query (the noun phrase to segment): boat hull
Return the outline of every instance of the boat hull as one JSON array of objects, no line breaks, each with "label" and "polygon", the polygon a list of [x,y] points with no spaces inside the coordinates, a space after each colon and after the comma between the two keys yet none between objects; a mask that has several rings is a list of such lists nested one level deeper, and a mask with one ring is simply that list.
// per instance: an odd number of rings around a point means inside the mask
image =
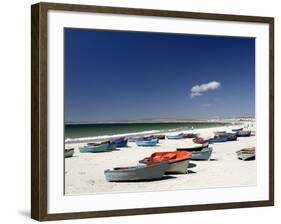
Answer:
[{"label": "boat hull", "polygon": [[165,139],[165,135],[153,135],[152,137],[156,138],[160,140],[164,140]]},{"label": "boat hull", "polygon": [[108,150],[113,150],[117,148],[117,144],[116,146],[115,142],[110,142],[108,148]]},{"label": "boat hull", "polygon": [[108,143],[109,144],[108,149],[108,150],[112,150],[116,149],[116,144],[114,142],[110,141],[105,141],[103,142],[98,143],[96,142],[92,142],[87,144],[87,146],[99,146],[99,145]]},{"label": "boat hull", "polygon": [[183,134],[179,134],[177,135],[166,135],[166,138],[170,140],[181,139],[185,136]]},{"label": "boat hull", "polygon": [[237,132],[237,136],[240,137],[247,137],[251,136],[251,131],[239,131],[241,132]]},{"label": "boat hull", "polygon": [[205,143],[201,145],[193,147],[187,147],[177,148],[177,151],[201,151],[203,149],[208,147],[209,143],[207,143],[209,142]]},{"label": "boat hull", "polygon": [[255,152],[246,152],[238,151],[237,154],[238,159],[245,160],[243,161],[248,160],[255,159]]},{"label": "boat hull", "polygon": [[208,160],[212,157],[211,156],[213,149],[212,147],[207,147],[209,148],[205,148],[200,151],[192,151],[191,161],[192,160]]},{"label": "boat hull", "polygon": [[72,157],[74,153],[74,148],[66,151],[64,151],[64,157],[67,158]]},{"label": "boat hull", "polygon": [[149,166],[129,167],[125,167],[125,169],[122,167],[115,168],[114,170],[105,170],[104,172],[106,180],[110,182],[134,181],[149,180],[154,180],[161,179],[165,173],[168,168],[169,167],[168,162],[162,162],[160,163],[154,164]]},{"label": "boat hull", "polygon": [[124,139],[120,140],[114,140],[110,142],[115,145],[116,149],[117,148],[127,147],[128,139],[124,140]]},{"label": "boat hull", "polygon": [[243,130],[243,128],[238,128],[240,129],[232,129],[232,132],[238,132]]},{"label": "boat hull", "polygon": [[236,141],[237,140],[237,136],[236,135],[232,135],[227,137],[227,141]]},{"label": "boat hull", "polygon": [[203,137],[200,137],[193,139],[193,142],[199,144],[204,144],[208,143],[208,140],[206,139],[201,138]]},{"label": "boat hull", "polygon": [[190,159],[184,159],[186,160],[182,160],[173,162],[169,162],[169,166],[167,170],[166,169],[166,173],[181,174],[186,174],[188,172],[189,160]]},{"label": "boat hull", "polygon": [[105,143],[107,144],[103,144],[96,146],[88,146],[80,147],[79,149],[81,154],[82,153],[94,153],[103,152],[107,152],[108,150],[109,143]]},{"label": "boat hull", "polygon": [[185,135],[184,133],[183,138],[197,138],[198,136],[198,134],[190,133],[186,134]]},{"label": "boat hull", "polygon": [[153,146],[157,145],[158,141],[158,139],[154,139],[156,140],[140,140],[136,141],[137,146]]},{"label": "boat hull", "polygon": [[227,138],[215,138],[207,140],[210,142],[208,143],[217,143],[226,142],[227,140]]},{"label": "boat hull", "polygon": [[236,141],[237,139],[237,134],[229,133],[222,133],[216,136],[219,137],[214,139],[223,138],[227,138],[227,141]]}]

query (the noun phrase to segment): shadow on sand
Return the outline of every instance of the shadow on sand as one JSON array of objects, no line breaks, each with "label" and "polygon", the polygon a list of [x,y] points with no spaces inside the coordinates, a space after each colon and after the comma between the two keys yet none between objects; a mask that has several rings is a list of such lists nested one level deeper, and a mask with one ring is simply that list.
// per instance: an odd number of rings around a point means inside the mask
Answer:
[{"label": "shadow on sand", "polygon": [[[115,182],[122,183],[127,183],[125,182],[129,183],[133,183],[144,182],[155,182],[164,180],[173,179],[177,178],[178,177],[168,175],[164,175],[161,179],[147,180],[135,180],[121,181],[117,181]],[[116,181],[111,181],[114,182]]]},{"label": "shadow on sand", "polygon": [[188,166],[188,168],[193,168],[197,166],[195,163],[191,163],[191,161]]}]

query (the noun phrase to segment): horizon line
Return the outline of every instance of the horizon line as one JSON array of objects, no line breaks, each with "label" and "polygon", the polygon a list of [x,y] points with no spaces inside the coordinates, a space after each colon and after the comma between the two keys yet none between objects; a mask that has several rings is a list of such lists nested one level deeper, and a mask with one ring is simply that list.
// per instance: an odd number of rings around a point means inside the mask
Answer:
[{"label": "horizon line", "polygon": [[255,116],[240,116],[242,117],[238,117],[218,118],[210,118],[190,119],[146,119],[130,120],[126,120],[106,121],[66,121],[63,123],[67,125],[70,124],[120,124],[139,123],[171,123],[190,122],[222,122],[228,120],[250,119],[255,119]]}]

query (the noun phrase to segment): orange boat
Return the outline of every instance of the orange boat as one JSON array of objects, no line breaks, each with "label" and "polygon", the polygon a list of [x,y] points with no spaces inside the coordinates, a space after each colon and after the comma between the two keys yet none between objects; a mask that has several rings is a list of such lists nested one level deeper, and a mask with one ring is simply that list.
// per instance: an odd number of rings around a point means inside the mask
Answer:
[{"label": "orange boat", "polygon": [[153,153],[150,157],[147,157],[142,160],[138,161],[141,163],[150,164],[158,163],[162,161],[168,161],[169,165],[169,167],[166,172],[167,173],[187,173],[189,162],[190,157],[191,159],[192,153],[193,152],[183,151],[170,151],[168,152],[157,152]]}]

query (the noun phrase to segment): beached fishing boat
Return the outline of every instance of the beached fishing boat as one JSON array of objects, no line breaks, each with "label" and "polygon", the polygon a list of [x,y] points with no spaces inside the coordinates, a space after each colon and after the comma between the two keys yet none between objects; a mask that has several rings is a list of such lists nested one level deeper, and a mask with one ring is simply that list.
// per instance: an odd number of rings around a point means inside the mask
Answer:
[{"label": "beached fishing boat", "polygon": [[237,136],[240,137],[247,137],[251,136],[251,131],[239,131],[238,133],[237,131]]},{"label": "beached fishing boat", "polygon": [[232,129],[232,132],[239,132],[243,130],[243,128],[240,128],[236,129]]},{"label": "beached fishing boat", "polygon": [[150,137],[157,138],[159,140],[164,140],[165,139],[165,135],[153,135]]},{"label": "beached fishing boat", "polygon": [[186,174],[188,169],[189,162],[189,158],[190,160],[192,154],[191,152],[183,151],[172,151],[168,152],[157,152],[153,153],[150,157],[147,157],[142,160],[139,161],[139,163],[149,164],[153,164],[158,163],[162,161],[168,161],[169,163],[169,167],[166,171],[166,173],[171,173]]},{"label": "beached fishing boat", "polygon": [[68,149],[64,149],[64,157],[67,158],[72,157],[74,153],[74,148],[70,148]]},{"label": "beached fishing boat", "polygon": [[110,142],[114,144],[115,144],[116,148],[127,147],[128,139],[126,139],[123,137],[121,138],[115,139]]},{"label": "beached fishing boat", "polygon": [[113,150],[117,148],[117,144],[114,142],[110,141],[109,143],[108,150]]},{"label": "beached fishing boat", "polygon": [[194,133],[186,133],[188,134],[184,134],[183,137],[184,138],[197,138],[198,136],[198,134]]},{"label": "beached fishing boat", "polygon": [[208,143],[208,139],[205,139],[201,137],[196,137],[198,138],[193,139],[193,142],[196,143],[201,144]]},{"label": "beached fishing boat", "polygon": [[227,141],[236,141],[237,139],[237,135],[234,135],[232,134],[227,136]]},{"label": "beached fishing boat", "polygon": [[183,133],[177,133],[179,134],[175,134],[171,135],[173,134],[167,135],[166,134],[167,139],[172,139],[170,140],[177,139],[182,139],[184,135]]},{"label": "beached fishing boat", "polygon": [[146,140],[147,141],[154,140],[158,141],[156,142],[159,143],[159,139],[153,136],[145,136],[138,139],[139,140]]},{"label": "beached fishing boat", "polygon": [[236,153],[239,159],[246,161],[245,160],[255,159],[255,147],[250,147],[252,148],[245,148],[238,151]]},{"label": "beached fishing boat", "polygon": [[223,137],[215,136],[215,138],[212,138],[207,141],[210,143],[215,143],[226,142],[227,141],[227,137]]},{"label": "beached fishing boat", "polygon": [[192,153],[191,160],[209,160],[211,156],[213,149],[212,147],[208,147],[206,148],[201,149],[203,150],[197,151],[192,151]]},{"label": "beached fishing boat", "polygon": [[158,139],[154,138],[141,138],[136,141],[137,146],[153,146],[158,145],[156,144],[160,141]]},{"label": "beached fishing boat", "polygon": [[116,144],[114,142],[108,141],[105,141],[101,142],[95,142],[87,143],[87,146],[97,146],[101,144],[105,144],[108,143],[109,145],[108,146],[108,150],[112,150],[116,149]]},{"label": "beached fishing boat", "polygon": [[89,145],[82,147],[79,148],[79,149],[81,153],[94,153],[103,152],[107,152],[108,150],[109,143],[100,143],[102,144],[94,145]]},{"label": "beached fishing boat", "polygon": [[166,161],[162,161],[162,162],[149,165],[142,165],[131,167],[117,167],[113,169],[112,170],[108,169],[104,171],[105,177],[107,181],[112,182],[131,181],[152,180],[161,179],[165,173],[169,166],[168,162]]},{"label": "beached fishing boat", "polygon": [[237,135],[232,133],[225,133],[221,134],[215,137],[223,138],[227,138],[227,141],[236,141],[237,139]]},{"label": "beached fishing boat", "polygon": [[208,147],[209,143],[207,142],[204,143],[199,145],[199,144],[194,146],[188,147],[181,147],[177,148],[177,151],[201,151],[203,149]]}]

